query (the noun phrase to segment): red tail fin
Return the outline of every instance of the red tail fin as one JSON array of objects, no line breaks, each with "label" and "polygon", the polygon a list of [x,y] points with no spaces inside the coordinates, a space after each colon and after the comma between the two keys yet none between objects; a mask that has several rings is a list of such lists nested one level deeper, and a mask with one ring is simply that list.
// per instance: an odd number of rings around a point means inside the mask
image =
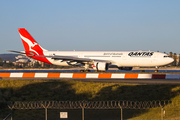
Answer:
[{"label": "red tail fin", "polygon": [[25,49],[25,53],[26,51],[27,55],[29,54],[33,55],[31,54],[38,55],[43,55],[43,51],[47,51],[44,49],[39,45],[38,44],[34,39],[28,32],[25,28],[18,28],[19,33],[23,43]]},{"label": "red tail fin", "polygon": [[[42,55],[44,55],[44,51],[48,51],[44,49],[34,40],[34,39],[28,32],[25,28],[18,28],[19,33],[23,43],[25,50],[25,52],[28,57],[32,57],[34,59],[44,62],[51,64],[53,64],[45,57],[38,57],[38,55],[44,56]],[[34,56],[35,55],[37,56]]]}]

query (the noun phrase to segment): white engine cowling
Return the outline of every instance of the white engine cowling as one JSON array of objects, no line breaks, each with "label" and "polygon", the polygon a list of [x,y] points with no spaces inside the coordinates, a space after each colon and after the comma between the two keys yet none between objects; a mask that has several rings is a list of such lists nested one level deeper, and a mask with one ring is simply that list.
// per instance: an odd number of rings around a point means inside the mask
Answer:
[{"label": "white engine cowling", "polygon": [[104,71],[108,70],[108,64],[105,62],[95,62],[93,65],[93,69],[99,71]]}]

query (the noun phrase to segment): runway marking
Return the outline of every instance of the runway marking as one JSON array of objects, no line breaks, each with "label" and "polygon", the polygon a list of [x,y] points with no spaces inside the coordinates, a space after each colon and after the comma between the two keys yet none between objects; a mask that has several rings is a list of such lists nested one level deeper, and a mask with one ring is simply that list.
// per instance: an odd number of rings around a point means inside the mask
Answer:
[{"label": "runway marking", "polygon": [[0,77],[10,77],[11,73],[0,73]]},{"label": "runway marking", "polygon": [[113,74],[109,73],[99,73],[98,79],[99,78],[111,78],[111,75]]},{"label": "runway marking", "polygon": [[117,78],[124,79],[125,78],[125,74],[123,74],[113,73],[111,77],[112,78]]},{"label": "runway marking", "polygon": [[138,74],[138,79],[151,79],[152,78],[152,74]]},{"label": "runway marking", "polygon": [[138,74],[125,74],[125,78],[128,79],[137,79],[138,78]]},{"label": "runway marking", "polygon": [[166,74],[152,74],[152,79],[165,79],[166,78]]},{"label": "runway marking", "polygon": [[42,77],[45,78],[43,77],[47,78],[48,73],[35,73],[35,76],[34,77],[36,78]]},{"label": "runway marking", "polygon": [[35,76],[35,73],[23,73],[23,76],[21,77],[30,78]]},{"label": "runway marking", "polygon": [[46,77],[51,78],[59,78],[60,77],[60,73],[48,73],[48,76]]},{"label": "runway marking", "polygon": [[73,73],[72,79],[73,78],[86,78],[86,73]]},{"label": "runway marking", "polygon": [[73,74],[74,73],[60,73],[60,78],[72,78]]},{"label": "runway marking", "polygon": [[121,73],[22,73],[16,72],[18,73],[12,72],[14,73],[0,73],[0,77],[5,78],[9,78],[7,77],[14,78],[83,78],[102,79],[102,78],[107,79],[180,79],[180,74],[137,74]]},{"label": "runway marking", "polygon": [[86,76],[86,78],[98,78],[99,74],[100,73],[87,73]]},{"label": "runway marking", "polygon": [[180,75],[179,74],[175,75],[170,74],[166,74],[166,79],[180,79]]},{"label": "runway marking", "polygon": [[11,72],[10,77],[23,77],[23,73],[12,73]]}]

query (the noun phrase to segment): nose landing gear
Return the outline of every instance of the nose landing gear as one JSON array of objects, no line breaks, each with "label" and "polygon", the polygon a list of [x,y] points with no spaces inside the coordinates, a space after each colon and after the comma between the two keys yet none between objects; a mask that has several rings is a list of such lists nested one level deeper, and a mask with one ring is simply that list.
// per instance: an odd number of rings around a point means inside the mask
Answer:
[{"label": "nose landing gear", "polygon": [[158,70],[158,66],[155,67],[155,72],[160,72]]}]

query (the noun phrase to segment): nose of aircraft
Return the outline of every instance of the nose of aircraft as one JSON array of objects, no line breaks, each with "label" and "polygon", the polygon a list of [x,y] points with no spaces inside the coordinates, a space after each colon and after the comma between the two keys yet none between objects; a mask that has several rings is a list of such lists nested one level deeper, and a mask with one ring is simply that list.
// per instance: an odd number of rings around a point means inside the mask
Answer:
[{"label": "nose of aircraft", "polygon": [[169,58],[169,63],[171,63],[175,60],[173,58]]}]

